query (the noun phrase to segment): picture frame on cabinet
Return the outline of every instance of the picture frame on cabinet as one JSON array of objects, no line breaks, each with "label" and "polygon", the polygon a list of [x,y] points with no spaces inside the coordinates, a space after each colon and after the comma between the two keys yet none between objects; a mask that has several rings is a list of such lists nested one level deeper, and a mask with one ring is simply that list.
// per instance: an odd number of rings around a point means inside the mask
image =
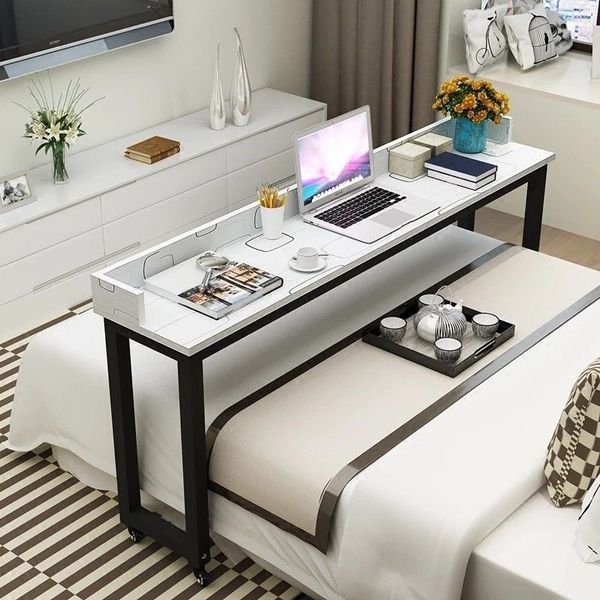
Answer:
[{"label": "picture frame on cabinet", "polygon": [[36,199],[33,193],[32,188],[26,173],[19,173],[6,176],[0,177],[0,214],[23,206],[34,202]]}]

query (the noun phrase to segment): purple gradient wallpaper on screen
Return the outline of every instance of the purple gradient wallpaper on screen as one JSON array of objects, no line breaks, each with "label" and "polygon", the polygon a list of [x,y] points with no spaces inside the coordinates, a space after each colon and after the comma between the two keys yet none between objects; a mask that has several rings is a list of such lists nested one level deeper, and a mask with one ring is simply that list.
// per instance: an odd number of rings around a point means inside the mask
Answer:
[{"label": "purple gradient wallpaper on screen", "polygon": [[303,201],[306,205],[348,185],[371,175],[368,121],[366,114],[360,114],[347,120],[332,125],[298,140],[298,152],[300,172],[303,188]]}]

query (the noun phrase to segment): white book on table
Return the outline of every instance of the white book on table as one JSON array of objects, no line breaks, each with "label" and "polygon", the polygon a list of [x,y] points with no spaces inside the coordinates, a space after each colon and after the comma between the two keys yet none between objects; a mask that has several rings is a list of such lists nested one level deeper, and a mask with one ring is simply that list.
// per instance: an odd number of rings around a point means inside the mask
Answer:
[{"label": "white book on table", "polygon": [[496,172],[477,182],[466,180],[461,178],[436,171],[428,170],[428,177],[457,185],[472,190],[477,190],[486,185],[490,184],[496,180]]}]

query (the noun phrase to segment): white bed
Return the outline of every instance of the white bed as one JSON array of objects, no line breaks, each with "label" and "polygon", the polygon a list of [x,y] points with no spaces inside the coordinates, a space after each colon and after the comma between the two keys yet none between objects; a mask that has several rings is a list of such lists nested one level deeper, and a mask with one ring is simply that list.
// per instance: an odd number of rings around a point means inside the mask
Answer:
[{"label": "white bed", "polygon": [[[534,499],[513,512],[541,487],[544,448],[572,384],[581,369],[598,355],[599,340],[591,334],[600,318],[600,303],[594,304],[360,474],[347,486],[338,505],[328,555],[324,554],[219,496],[211,495],[211,529],[222,549],[233,556],[241,551],[315,597],[349,600],[423,598],[439,600],[460,597],[467,563],[472,556],[464,591],[465,599],[527,598],[534,588],[541,598],[583,598],[563,594],[570,582],[545,579],[534,566],[512,561],[506,549],[526,539],[535,547],[538,532],[522,531],[520,514],[527,522],[542,515]],[[363,324],[370,313],[372,318],[498,245],[497,241],[450,227],[364,275],[354,288],[348,284],[278,322],[258,334],[211,359],[206,366],[207,423],[225,407],[302,358]],[[102,320],[90,313],[66,321],[34,338],[25,355],[16,392],[9,443],[14,450],[28,450],[46,441],[54,446],[61,465],[92,486],[114,488],[114,471],[102,324]],[[139,446],[143,490],[175,510],[183,510],[174,363],[136,345],[133,356]],[[430,509],[430,521],[416,519],[414,531],[407,531],[405,514],[396,513],[412,501],[421,513]],[[255,350],[283,343],[287,349],[293,347],[265,368],[264,355]],[[600,575],[595,566],[581,564],[590,574],[583,589],[600,589]],[[450,554],[431,553],[432,543],[441,535]],[[365,302],[375,284],[381,292],[375,301]],[[331,325],[323,334],[315,317]],[[352,319],[343,318],[337,307],[345,301],[344,315],[353,314]],[[513,516],[481,543],[511,512]],[[553,510],[559,519],[574,512]],[[237,378],[229,376],[235,364]],[[504,588],[511,594],[497,595]]]},{"label": "white bed", "polygon": [[540,489],[480,543],[472,554],[467,571],[463,595],[463,600],[501,600],[525,598],[529,600],[590,600],[597,597],[600,586],[600,563],[584,563],[574,549],[574,534],[581,509],[579,505],[557,509],[551,502],[545,489]]}]

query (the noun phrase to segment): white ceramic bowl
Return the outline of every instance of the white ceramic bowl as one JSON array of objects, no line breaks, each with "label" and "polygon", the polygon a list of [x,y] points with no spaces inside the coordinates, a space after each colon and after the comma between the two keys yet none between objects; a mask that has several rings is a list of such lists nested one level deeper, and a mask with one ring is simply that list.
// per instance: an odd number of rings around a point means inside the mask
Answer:
[{"label": "white ceramic bowl", "polygon": [[380,321],[380,330],[381,334],[384,338],[396,343],[399,343],[404,337],[406,333],[406,328],[407,324],[405,320],[399,317],[386,317]]},{"label": "white ceramic bowl", "polygon": [[440,338],[435,342],[434,347],[435,356],[440,360],[448,363],[455,362],[459,359],[462,352],[462,342],[453,338]]},{"label": "white ceramic bowl", "polygon": [[419,297],[418,302],[419,310],[425,306],[441,306],[445,302],[444,298],[440,295],[436,294],[425,294]]},{"label": "white ceramic bowl", "polygon": [[499,326],[499,319],[497,316],[490,313],[479,313],[472,318],[472,326],[473,332],[477,337],[486,338],[492,338],[498,330]]}]

